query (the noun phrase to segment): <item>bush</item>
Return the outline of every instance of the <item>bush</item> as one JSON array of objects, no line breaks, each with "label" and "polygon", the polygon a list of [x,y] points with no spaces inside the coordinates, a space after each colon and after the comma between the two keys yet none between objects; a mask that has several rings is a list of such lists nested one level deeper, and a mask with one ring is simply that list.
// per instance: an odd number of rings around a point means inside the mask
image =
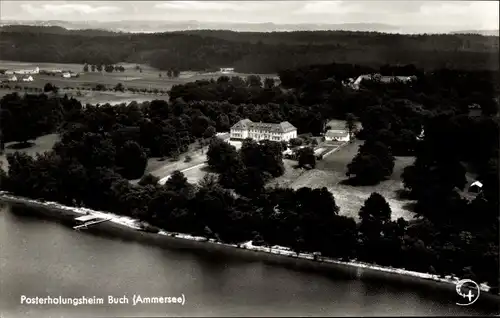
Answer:
[{"label": "bush", "polygon": [[191,156],[187,155],[186,154],[184,162],[187,162],[185,163],[190,162],[192,161],[192,160]]},{"label": "bush", "polygon": [[160,232],[160,229],[158,227],[154,226],[151,225],[145,222],[142,222],[140,225],[141,230],[145,232],[152,233],[156,234]]}]

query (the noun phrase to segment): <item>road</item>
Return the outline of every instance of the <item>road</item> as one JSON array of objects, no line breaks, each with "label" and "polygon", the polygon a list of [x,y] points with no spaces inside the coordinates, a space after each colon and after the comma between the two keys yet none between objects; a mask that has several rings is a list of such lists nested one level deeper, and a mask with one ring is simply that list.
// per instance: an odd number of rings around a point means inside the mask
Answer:
[{"label": "road", "polygon": [[[194,166],[190,167],[180,171],[180,172],[184,173],[191,170],[195,169],[199,169],[200,171],[203,167],[207,166],[207,163],[205,161],[204,163],[198,164]],[[164,185],[169,178],[170,178],[171,174],[159,180],[159,184],[163,185],[163,183]]]}]

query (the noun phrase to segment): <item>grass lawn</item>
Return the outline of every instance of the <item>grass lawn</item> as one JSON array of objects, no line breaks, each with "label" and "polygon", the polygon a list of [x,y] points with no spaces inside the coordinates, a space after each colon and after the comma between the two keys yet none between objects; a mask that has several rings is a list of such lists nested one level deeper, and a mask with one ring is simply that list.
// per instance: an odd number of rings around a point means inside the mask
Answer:
[{"label": "grass lawn", "polygon": [[284,175],[272,181],[270,185],[275,185],[289,187],[296,189],[303,187],[319,188],[323,187],[327,187],[329,191],[333,193],[337,204],[340,208],[340,214],[352,217],[357,219],[359,210],[369,196],[373,192],[377,192],[384,196],[390,205],[392,212],[392,218],[395,219],[402,217],[408,220],[412,219],[413,214],[410,210],[410,206],[413,201],[405,200],[398,197],[397,191],[403,188],[401,180],[401,174],[404,168],[413,162],[414,157],[396,157],[394,172],[390,178],[374,186],[352,186],[341,184],[346,178],[345,174],[347,165],[356,154],[359,146],[364,142],[357,140],[352,143],[345,145],[322,160],[317,162],[316,169],[309,170],[293,169],[293,165],[289,165],[285,164],[286,170]]},{"label": "grass lawn", "polygon": [[53,146],[59,139],[59,134],[50,134],[48,135],[42,136],[33,141],[33,144],[29,147],[21,149],[16,149],[16,142],[10,142],[5,145],[5,150],[4,154],[0,156],[0,163],[3,169],[8,170],[8,164],[6,158],[6,154],[13,153],[17,151],[29,154],[29,155],[34,156],[38,153],[42,153],[51,150]]}]

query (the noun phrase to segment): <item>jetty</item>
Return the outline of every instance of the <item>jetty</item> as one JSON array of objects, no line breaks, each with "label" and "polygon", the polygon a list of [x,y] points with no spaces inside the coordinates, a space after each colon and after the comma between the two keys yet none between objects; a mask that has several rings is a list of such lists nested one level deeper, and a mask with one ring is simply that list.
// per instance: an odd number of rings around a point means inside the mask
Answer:
[{"label": "jetty", "polygon": [[83,229],[87,229],[89,226],[94,225],[105,222],[111,220],[111,218],[104,218],[91,214],[87,215],[86,215],[75,218],[75,222],[76,221],[78,225],[77,225],[72,228],[75,230]]}]

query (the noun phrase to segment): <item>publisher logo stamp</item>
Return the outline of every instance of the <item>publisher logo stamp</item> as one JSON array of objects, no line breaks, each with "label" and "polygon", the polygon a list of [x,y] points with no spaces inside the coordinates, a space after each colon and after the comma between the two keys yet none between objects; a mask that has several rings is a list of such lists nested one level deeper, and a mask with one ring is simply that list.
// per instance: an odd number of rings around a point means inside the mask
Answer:
[{"label": "publisher logo stamp", "polygon": [[467,306],[471,305],[476,302],[480,295],[480,289],[479,285],[475,282],[469,279],[465,279],[457,282],[456,289],[457,294],[464,299],[460,302],[455,303],[460,306]]}]

